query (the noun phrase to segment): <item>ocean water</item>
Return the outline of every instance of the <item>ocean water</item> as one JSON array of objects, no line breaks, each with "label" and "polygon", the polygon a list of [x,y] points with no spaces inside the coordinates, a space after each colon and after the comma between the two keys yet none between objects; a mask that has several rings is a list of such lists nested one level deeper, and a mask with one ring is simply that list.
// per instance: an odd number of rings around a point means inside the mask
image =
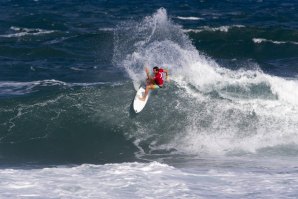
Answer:
[{"label": "ocean water", "polygon": [[[171,1],[74,1],[38,0],[32,1],[2,0],[0,6],[0,198],[297,198],[298,190],[298,1],[279,0]],[[135,114],[132,109],[132,103],[137,89],[145,80],[144,66],[152,67],[157,65],[170,70],[170,82],[165,83],[165,88],[152,92],[145,108],[141,113]]]}]

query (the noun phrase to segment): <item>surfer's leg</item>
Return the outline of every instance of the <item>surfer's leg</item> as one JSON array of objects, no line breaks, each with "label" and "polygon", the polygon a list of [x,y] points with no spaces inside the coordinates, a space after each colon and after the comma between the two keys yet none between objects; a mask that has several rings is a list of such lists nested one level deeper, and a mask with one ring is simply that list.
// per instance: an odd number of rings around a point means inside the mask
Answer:
[{"label": "surfer's leg", "polygon": [[140,100],[145,101],[146,98],[149,92],[149,90],[153,90],[159,88],[159,86],[155,84],[149,84],[151,85],[147,85],[145,91],[144,95],[142,96],[144,97],[139,97]]},{"label": "surfer's leg", "polygon": [[151,87],[151,83],[150,85],[147,85],[145,91],[144,95],[141,97],[139,97],[140,100],[145,101],[146,98],[148,94]]},{"label": "surfer's leg", "polygon": [[148,79],[147,77],[146,85],[150,85],[155,84],[154,78],[153,80],[150,76]]}]

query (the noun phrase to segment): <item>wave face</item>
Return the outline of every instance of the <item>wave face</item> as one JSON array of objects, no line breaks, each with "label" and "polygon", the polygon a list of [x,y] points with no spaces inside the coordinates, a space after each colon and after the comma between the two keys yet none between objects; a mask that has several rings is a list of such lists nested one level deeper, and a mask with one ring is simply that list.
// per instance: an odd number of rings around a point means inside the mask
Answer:
[{"label": "wave face", "polygon": [[[62,164],[87,162],[98,163],[132,161],[135,159],[134,154],[137,150],[134,144],[126,138],[122,132],[131,131],[136,127],[132,126],[125,126],[129,119],[127,110],[127,101],[124,101],[117,97],[120,93],[126,98],[130,98],[131,92],[118,91],[123,85],[107,84],[89,85],[49,85],[34,92],[24,97],[12,99],[10,98],[1,100],[0,135],[0,147],[1,155],[0,162],[3,164],[11,164],[19,162],[40,163],[44,164],[55,163],[64,163]],[[116,112],[118,117],[114,116]],[[112,89],[113,93],[109,93]]]},{"label": "wave face", "polygon": [[[0,84],[0,164],[19,163],[105,163],[165,159],[169,157],[208,156],[270,155],[285,156],[297,156],[298,147],[298,106],[297,77],[276,76],[265,72],[256,60],[243,61],[242,56],[231,59],[227,64],[222,60],[209,57],[208,48],[204,48],[204,42],[200,43],[201,39],[208,38],[214,42],[216,48],[221,43],[212,38],[228,36],[229,42],[239,33],[248,42],[248,46],[255,45],[257,50],[261,47],[267,47],[268,42],[254,43],[251,35],[254,29],[245,25],[218,26],[217,30],[206,26],[198,32],[187,32],[169,16],[166,9],[160,8],[156,12],[137,21],[129,20],[120,23],[114,28],[107,28],[89,32],[78,24],[68,32],[64,30],[73,24],[62,25],[52,28],[20,28],[10,25],[0,39],[8,43],[12,41],[14,45],[8,45],[11,50],[1,57],[6,64]],[[145,76],[143,66],[151,67],[156,65],[169,69],[171,80],[164,88],[152,93],[144,111],[137,115],[132,112],[131,105],[136,89],[144,83]],[[226,51],[235,54],[235,49],[226,48],[223,44],[221,51],[224,58]],[[18,40],[27,44],[15,47],[14,42]],[[272,41],[294,41],[294,39],[272,39]],[[178,20],[187,22],[194,21],[205,21],[205,16],[203,20]],[[14,59],[15,53],[19,53],[18,59]],[[260,33],[257,38],[266,38]],[[295,64],[298,59],[291,59]],[[296,45],[290,44],[294,50]],[[50,57],[48,63],[45,57]],[[277,45],[282,47],[289,44]]]}]

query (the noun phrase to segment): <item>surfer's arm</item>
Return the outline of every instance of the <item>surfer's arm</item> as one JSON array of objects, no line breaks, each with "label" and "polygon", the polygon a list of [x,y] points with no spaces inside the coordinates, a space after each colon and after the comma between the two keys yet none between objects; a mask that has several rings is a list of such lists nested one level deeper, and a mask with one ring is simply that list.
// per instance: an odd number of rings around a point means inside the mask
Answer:
[{"label": "surfer's arm", "polygon": [[149,70],[146,66],[145,69],[145,71],[148,79],[150,77]]},{"label": "surfer's arm", "polygon": [[149,80],[154,78],[150,76],[149,70],[146,66],[145,68],[145,71],[147,76],[147,80],[148,78]]},{"label": "surfer's arm", "polygon": [[166,80],[169,81],[169,74],[167,73],[169,73],[168,69],[163,69],[163,72],[166,73]]}]

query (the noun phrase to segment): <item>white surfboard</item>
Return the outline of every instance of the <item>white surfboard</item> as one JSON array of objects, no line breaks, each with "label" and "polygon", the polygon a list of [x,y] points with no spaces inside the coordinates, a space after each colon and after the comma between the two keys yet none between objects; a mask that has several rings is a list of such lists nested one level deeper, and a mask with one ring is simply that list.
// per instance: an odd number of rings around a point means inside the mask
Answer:
[{"label": "white surfboard", "polygon": [[145,100],[145,101],[140,100],[139,97],[142,97],[144,95],[145,91],[145,89],[141,87],[140,87],[136,94],[135,99],[134,97],[133,108],[136,113],[137,113],[141,112],[145,106],[148,100],[149,96],[149,93],[147,96]]}]

